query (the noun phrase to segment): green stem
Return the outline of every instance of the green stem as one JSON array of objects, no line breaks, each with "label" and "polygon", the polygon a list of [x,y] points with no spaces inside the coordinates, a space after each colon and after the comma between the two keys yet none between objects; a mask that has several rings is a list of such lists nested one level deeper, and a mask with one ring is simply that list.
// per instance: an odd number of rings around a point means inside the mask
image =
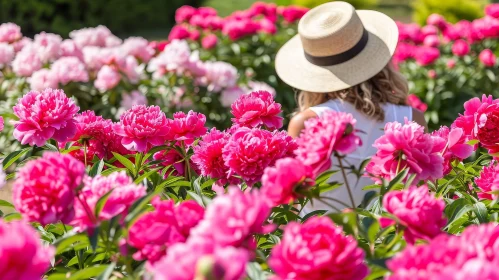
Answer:
[{"label": "green stem", "polygon": [[333,205],[329,203],[321,198],[317,198],[317,200],[325,204],[333,209],[339,213],[341,212],[341,210]]},{"label": "green stem", "polygon": [[347,176],[344,169],[341,158],[338,156],[337,156],[339,164],[344,181],[346,187],[348,192],[351,204],[353,209],[357,207],[356,206],[354,201],[353,196],[349,183],[347,179]]},{"label": "green stem", "polygon": [[85,143],[83,143],[84,149],[84,156],[85,168],[87,165],[87,154],[86,141],[82,141]]}]

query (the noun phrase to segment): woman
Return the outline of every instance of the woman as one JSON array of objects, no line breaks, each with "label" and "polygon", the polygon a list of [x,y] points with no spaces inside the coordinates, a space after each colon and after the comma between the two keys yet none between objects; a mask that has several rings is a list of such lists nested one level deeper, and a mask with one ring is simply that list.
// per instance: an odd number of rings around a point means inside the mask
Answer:
[{"label": "woman", "polygon": [[[280,78],[289,85],[301,91],[298,96],[299,110],[289,124],[289,134],[294,137],[299,136],[306,120],[320,116],[329,110],[351,113],[357,121],[356,128],[364,132],[359,134],[363,143],[355,152],[346,156],[345,160],[349,166],[358,166],[377,152],[372,145],[376,139],[383,135],[383,129],[386,123],[395,121],[403,123],[405,119],[416,122],[426,127],[426,122],[422,113],[406,105],[408,90],[407,82],[400,73],[395,70],[390,62],[398,42],[398,30],[394,21],[384,14],[374,11],[357,11],[347,2],[331,2],[319,6],[309,11],[299,22],[298,34],[283,46],[276,56],[276,71]],[[305,212],[316,210],[341,210],[352,203],[345,183],[350,187],[355,205],[360,205],[366,192],[362,188],[373,183],[369,178],[348,174],[346,183],[340,171],[332,176],[332,180],[345,184],[341,187],[321,195],[329,198],[326,204],[319,202],[307,206]]]}]

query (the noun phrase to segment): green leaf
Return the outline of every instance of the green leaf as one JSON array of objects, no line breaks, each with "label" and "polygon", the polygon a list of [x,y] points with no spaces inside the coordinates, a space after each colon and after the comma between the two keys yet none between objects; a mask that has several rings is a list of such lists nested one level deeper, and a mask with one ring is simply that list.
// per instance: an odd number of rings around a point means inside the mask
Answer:
[{"label": "green leaf", "polygon": [[72,248],[72,245],[78,242],[84,243],[88,243],[88,239],[86,235],[82,234],[75,234],[77,235],[72,235],[63,237],[55,242],[54,244],[56,248],[56,254],[60,254]]},{"label": "green leaf", "polygon": [[152,198],[162,191],[162,189],[160,189],[154,191],[143,197],[134,202],[130,208],[129,213],[125,218],[125,223],[129,226],[131,226],[131,223],[142,213],[144,208],[148,205]]},{"label": "green leaf", "polygon": [[386,188],[382,189],[381,194],[384,195],[397,185],[402,183],[403,180],[407,175],[410,169],[406,168],[394,177],[394,179],[389,182]]},{"label": "green leaf", "polygon": [[447,217],[449,218],[448,223],[446,227],[447,228],[451,227],[453,223],[454,222],[470,211],[473,210],[473,206],[471,204],[467,199],[463,198],[459,198],[447,206],[444,211]]},{"label": "green leaf", "polygon": [[101,274],[105,271],[106,271],[109,265],[96,265],[98,266],[94,266],[86,268],[75,273],[68,279],[70,280],[77,280],[90,279]]},{"label": "green leaf", "polygon": [[68,274],[64,273],[54,273],[56,274],[52,274],[48,276],[48,280],[64,280],[69,279],[65,276]]},{"label": "green leaf", "polygon": [[128,169],[133,175],[134,176],[136,176],[135,167],[135,165],[127,158],[117,153],[113,152],[114,157]]},{"label": "green leaf", "polygon": [[362,188],[362,190],[368,190],[379,189],[383,186],[380,185],[374,184],[373,185],[369,185]]},{"label": "green leaf", "polygon": [[59,149],[55,146],[51,144],[47,143],[46,143],[44,147],[45,147],[49,150],[52,151],[59,152]]},{"label": "green leaf", "polygon": [[74,256],[67,264],[66,266],[68,267],[73,265],[78,264],[78,257],[76,256]]},{"label": "green leaf", "polygon": [[100,227],[96,227],[92,230],[92,234],[89,234],[88,236],[90,243],[91,246],[93,251],[95,252],[95,250],[96,250],[99,238],[99,232],[101,229]]},{"label": "green leaf", "polygon": [[320,216],[324,215],[327,211],[328,210],[316,210],[307,214],[302,218],[302,222],[304,222],[310,218],[314,216]]},{"label": "green leaf", "polygon": [[108,280],[110,277],[113,271],[116,266],[116,262],[115,264],[114,262],[109,265],[108,266],[105,271],[104,271],[95,279],[98,280]]},{"label": "green leaf", "polygon": [[163,167],[159,167],[154,169],[153,169],[143,174],[136,179],[135,179],[134,183],[136,184],[140,184],[143,180],[147,178],[151,175],[157,172]]},{"label": "green leaf", "polygon": [[3,170],[5,170],[9,167],[30,150],[33,148],[29,147],[18,151],[14,151],[4,158],[3,163]]},{"label": "green leaf", "polygon": [[0,199],[0,206],[12,208],[15,208],[14,205],[7,201],[3,200]]},{"label": "green leaf", "polygon": [[110,195],[111,195],[114,190],[115,189],[110,189],[106,194],[101,197],[100,197],[95,206],[94,215],[95,215],[94,217],[98,219],[100,213],[104,207]]},{"label": "green leaf", "polygon": [[100,175],[103,169],[104,165],[104,161],[102,158],[101,160],[93,165],[91,169],[88,173],[89,176],[94,177],[97,175]]},{"label": "green leaf", "polygon": [[102,171],[101,174],[102,176],[106,176],[112,173],[121,171],[125,171],[128,169],[124,168],[112,167]]},{"label": "green leaf", "polygon": [[21,214],[17,213],[10,213],[6,215],[3,218],[3,220],[7,221],[7,222],[15,220],[21,220],[22,218]]},{"label": "green leaf", "polygon": [[473,209],[476,215],[476,216],[480,223],[488,223],[489,221],[488,216],[488,212],[486,207],[484,203],[480,202],[478,202],[473,205]]},{"label": "green leaf", "polygon": [[187,191],[187,192],[198,204],[203,206],[205,207],[210,204],[211,200],[211,199],[201,194],[199,195],[191,191]]},{"label": "green leaf", "polygon": [[319,185],[324,182],[325,182],[334,174],[338,172],[337,170],[328,170],[318,176],[315,183],[317,184],[315,185]]}]

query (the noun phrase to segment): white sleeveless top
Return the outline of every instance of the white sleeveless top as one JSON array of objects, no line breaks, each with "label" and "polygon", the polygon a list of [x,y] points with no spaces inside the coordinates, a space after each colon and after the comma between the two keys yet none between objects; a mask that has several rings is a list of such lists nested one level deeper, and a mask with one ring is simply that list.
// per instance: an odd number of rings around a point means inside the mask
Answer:
[{"label": "white sleeveless top", "polygon": [[[412,120],[412,108],[408,106],[395,105],[390,103],[382,104],[385,115],[385,120],[380,122],[369,117],[355,109],[353,105],[338,99],[334,99],[310,108],[314,112],[320,117],[324,112],[333,110],[334,111],[350,113],[357,121],[355,128],[364,132],[358,134],[362,141],[362,146],[358,147],[356,151],[348,155],[342,160],[343,166],[355,166],[357,169],[364,160],[371,157],[376,153],[377,149],[373,147],[374,141],[384,134],[384,127],[387,122],[396,122],[404,123],[404,119]],[[350,186],[356,206],[360,205],[367,191],[361,190],[366,186],[371,185],[374,183],[370,178],[364,177],[357,178],[356,174],[349,174],[351,170],[345,170],[348,182]],[[337,172],[331,176],[331,182],[335,181],[344,184],[340,187],[320,195],[322,196],[334,198],[343,202],[348,205],[352,205],[341,172]],[[306,205],[302,212],[306,214],[316,210],[327,210],[332,212],[336,212],[336,210],[325,204],[314,199],[312,206],[310,203]],[[341,210],[347,208],[343,205],[335,202],[331,200],[325,200],[330,204]],[[333,155],[332,164],[334,170],[338,170],[338,160]]]}]

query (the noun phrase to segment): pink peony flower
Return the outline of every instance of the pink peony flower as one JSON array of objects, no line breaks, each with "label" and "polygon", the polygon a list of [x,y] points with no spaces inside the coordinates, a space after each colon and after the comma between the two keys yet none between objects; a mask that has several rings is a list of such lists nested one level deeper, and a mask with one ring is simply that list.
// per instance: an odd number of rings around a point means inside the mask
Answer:
[{"label": "pink peony flower", "polygon": [[213,48],[217,45],[218,41],[218,39],[216,35],[214,34],[210,34],[206,36],[202,39],[202,40],[201,44],[203,48],[208,50]]},{"label": "pink peony flower", "polygon": [[387,262],[388,268],[392,271],[391,275],[386,278],[389,280],[415,280],[438,279],[454,279],[458,280],[475,279],[498,279],[497,274],[493,274],[499,263],[499,259],[495,253],[495,249],[497,245],[499,233],[499,228],[495,223],[476,226],[470,226],[465,229],[461,235],[451,235],[441,234],[427,244],[415,245],[409,245],[403,251]]},{"label": "pink peony flower", "polygon": [[34,72],[29,80],[31,90],[38,91],[42,91],[47,88],[58,88],[59,86],[59,81],[56,75],[52,74],[54,73],[48,69],[44,68]]},{"label": "pink peony flower", "polygon": [[131,151],[143,152],[149,149],[154,145],[163,145],[170,130],[170,125],[165,115],[158,106],[152,106],[136,105],[124,113],[120,118],[120,123],[116,126],[114,128],[115,133],[123,137],[122,141],[121,141],[124,147]]},{"label": "pink peony flower", "polygon": [[272,87],[264,82],[254,81],[248,81],[248,85],[249,89],[246,92],[246,94],[257,91],[264,91],[269,92],[274,98],[276,95],[276,90]]},{"label": "pink peony flower", "polygon": [[424,112],[426,111],[428,107],[427,104],[426,104],[420,100],[418,96],[414,94],[409,94],[407,100],[407,104],[413,108],[414,108],[422,112]]},{"label": "pink peony flower", "polygon": [[480,190],[477,194],[480,199],[484,199],[491,200],[499,198],[499,180],[495,179],[499,177],[499,168],[493,163],[490,164],[492,165],[484,167],[479,177],[475,179],[475,183]]},{"label": "pink peony flower", "polygon": [[[134,184],[132,179],[127,175],[125,171],[112,173],[108,176],[103,176],[99,175],[93,178],[87,176],[84,180],[84,186],[78,195],[80,199],[75,202],[75,217],[71,223],[74,226],[80,231],[97,226],[102,221],[109,220],[114,217],[121,214],[123,220],[131,205],[139,198],[146,195],[146,187]],[[94,215],[96,205],[100,198],[107,194],[112,191],[97,218]]]},{"label": "pink peony flower", "polygon": [[6,23],[0,24],[0,42],[9,43],[13,43],[16,41],[20,40],[22,37],[21,29],[18,25],[8,22],[10,23]]},{"label": "pink peony flower", "polygon": [[472,154],[474,150],[473,146],[466,144],[466,137],[462,129],[457,127],[451,129],[443,125],[439,130],[433,132],[432,135],[440,137],[447,142],[446,143],[445,148],[440,152],[443,156],[444,160],[444,166],[443,175],[449,174],[452,169],[452,162],[456,160],[460,160],[461,161],[467,158]]},{"label": "pink peony flower", "polygon": [[226,88],[230,88],[236,86],[237,80],[237,69],[232,65],[228,63],[219,61],[214,62],[208,61],[204,63],[204,68],[206,72],[204,77],[200,77],[199,81],[201,85],[207,86],[208,90],[214,92],[219,92]]},{"label": "pink peony flower", "polygon": [[456,61],[452,59],[449,59],[446,64],[448,69],[453,69],[456,65]]},{"label": "pink peony flower", "polygon": [[13,185],[13,199],[16,209],[31,222],[38,222],[45,225],[61,221],[66,224],[70,222],[74,215],[74,211],[73,206],[75,198],[75,190],[80,186],[85,172],[85,168],[83,164],[69,155],[55,153],[53,152],[45,152],[41,158],[30,161],[19,170],[18,176]]},{"label": "pink peony flower", "polygon": [[189,47],[186,41],[182,40],[174,40],[165,47],[165,48],[159,55],[152,59],[150,61],[147,67],[147,71],[154,72],[153,78],[158,78],[164,75],[166,72],[171,71],[181,74],[189,70],[189,61],[191,57],[191,52]]},{"label": "pink peony flower", "polygon": [[127,55],[130,55],[146,63],[154,56],[155,52],[154,50],[147,40],[141,37],[128,37],[123,43],[121,47]]},{"label": "pink peony flower", "polygon": [[205,126],[206,118],[204,114],[198,113],[191,110],[186,114],[183,112],[178,112],[174,113],[173,117],[173,121],[170,122],[170,128],[169,139],[177,141],[184,141],[188,145],[192,144],[196,138],[200,137],[206,133],[207,129]]},{"label": "pink peony flower", "polygon": [[437,74],[435,70],[434,69],[430,69],[429,71],[428,69],[428,76],[430,79],[434,79],[437,78]]},{"label": "pink peony flower", "polygon": [[304,223],[291,222],[286,227],[281,242],[273,248],[269,260],[269,265],[276,274],[276,279],[293,279],[300,280],[339,279],[360,280],[365,278],[368,273],[368,268],[364,261],[365,256],[364,251],[357,246],[357,242],[353,237],[344,235],[342,228],[337,226],[327,217],[318,217],[316,216],[309,219]]},{"label": "pink peony flower", "polygon": [[197,10],[194,7],[186,5],[184,5],[182,6],[176,10],[175,15],[175,22],[179,24],[184,22],[188,22],[192,16],[196,14]]},{"label": "pink peony flower", "polygon": [[383,205],[386,210],[397,218],[398,222],[405,227],[404,237],[408,243],[414,244],[417,239],[421,239],[430,240],[441,233],[441,228],[445,226],[447,221],[443,213],[445,206],[445,202],[441,199],[435,198],[429,191],[427,185],[419,187],[414,186],[402,191],[389,191],[383,198]]},{"label": "pink peony flower", "polygon": [[75,30],[70,32],[69,36],[78,46],[82,48],[86,46],[91,46],[104,47],[109,46],[116,43],[116,38],[107,27],[100,25],[94,28],[84,28],[79,30]]},{"label": "pink peony flower", "polygon": [[129,94],[124,92],[123,94],[122,92],[122,99],[120,103],[120,106],[126,110],[132,109],[131,108],[135,105],[148,105],[148,102],[146,96],[141,92],[137,90],[132,90]]},{"label": "pink peony flower", "polygon": [[301,7],[298,6],[291,5],[289,6],[279,7],[277,10],[278,14],[282,16],[287,23],[293,23],[299,20],[310,9]]},{"label": "pink peony flower", "polygon": [[226,107],[230,107],[233,103],[243,95],[247,93],[247,89],[243,87],[238,86],[234,86],[236,87],[227,88],[222,91],[220,97],[220,101],[222,105]]},{"label": "pink peony flower", "polygon": [[393,59],[393,61],[397,64],[399,63],[415,57],[416,53],[417,47],[411,44],[400,42],[397,47]]},{"label": "pink peony flower", "polygon": [[309,167],[305,165],[299,160],[291,158],[284,158],[276,161],[275,167],[268,167],[266,168],[262,177],[262,183],[261,192],[265,197],[271,201],[272,205],[277,206],[283,204],[287,204],[298,198],[303,197],[303,192],[314,185],[314,181],[312,171]]},{"label": "pink peony flower", "polygon": [[401,41],[418,44],[422,43],[424,39],[424,35],[423,35],[421,27],[417,24],[413,23],[411,24],[407,24],[399,22],[396,22],[397,25],[399,29],[399,41]]},{"label": "pink peony flower", "polygon": [[[160,164],[165,167],[169,167],[167,172],[165,173],[164,178],[171,176],[183,176],[187,177],[185,159],[183,155],[173,148],[166,151],[161,151],[154,154],[153,157],[156,161],[160,160],[161,162]],[[191,160],[189,162],[191,169],[197,171]]]},{"label": "pink peony flower", "polygon": [[478,116],[482,114],[489,106],[489,105],[499,103],[499,99],[494,99],[491,95],[487,96],[484,93],[481,100],[476,97],[469,100],[464,103],[464,115],[460,115],[454,122],[451,127],[457,127],[462,128],[464,133],[468,140],[476,139]]},{"label": "pink peony flower", "polygon": [[233,123],[243,127],[247,127],[251,128],[258,127],[263,127],[270,130],[281,129],[283,122],[283,117],[278,116],[281,112],[281,105],[275,102],[270,92],[262,91],[256,91],[249,94],[240,96],[231,106],[232,110],[231,113],[236,117],[232,119]]},{"label": "pink peony flower", "polygon": [[387,123],[384,128],[385,134],[374,142],[373,146],[378,149],[377,153],[372,157],[370,162],[365,169],[378,183],[379,178],[392,179],[401,171],[408,168],[410,174],[417,174],[415,180],[435,180],[443,177],[443,166],[444,160],[440,153],[445,147],[446,141],[439,137],[424,133],[424,127],[414,122],[407,122],[403,125],[397,122]]},{"label": "pink peony flower", "polygon": [[169,250],[168,255],[152,265],[148,264],[148,270],[153,276],[153,280],[181,280],[204,279],[237,280],[244,279],[246,268],[246,264],[250,261],[250,256],[247,250],[240,248],[236,248],[229,246],[219,246],[206,239],[198,238],[191,238],[185,243],[178,243],[172,246]]},{"label": "pink peony flower", "polygon": [[445,19],[442,15],[436,14],[431,14],[427,19],[427,24],[430,25],[438,27],[440,29],[446,25],[446,23]]},{"label": "pink peony flower", "polygon": [[25,47],[29,45],[32,45],[32,39],[27,37],[22,37],[22,39],[11,44],[14,48],[15,52],[19,52],[20,51]]},{"label": "pink peony flower", "polygon": [[260,192],[256,189],[246,192],[242,192],[238,187],[229,187],[228,193],[216,197],[211,204],[207,207],[204,219],[191,231],[192,237],[207,239],[216,245],[225,246],[243,247],[254,250],[255,245],[253,235],[268,233],[270,227],[264,225],[268,218],[271,212],[271,206],[266,200],[262,199]]},{"label": "pink peony flower", "polygon": [[439,32],[438,28],[432,25],[426,25],[421,28],[421,32],[425,38],[431,35],[438,35],[439,33]]},{"label": "pink peony flower", "polygon": [[33,45],[29,45],[25,47],[19,52],[18,52],[16,56],[12,62],[12,69],[15,74],[19,76],[28,77],[32,75],[36,71],[41,69],[43,65],[35,47]]},{"label": "pink peony flower", "polygon": [[4,127],[4,118],[0,116],[0,132],[3,131]]},{"label": "pink peony flower", "polygon": [[60,90],[55,90],[48,88],[41,92],[35,91],[31,91],[24,95],[13,108],[13,112],[20,120],[14,122],[14,137],[23,144],[36,145],[40,147],[44,145],[48,139],[52,138],[62,143],[72,137],[76,131],[76,126],[74,118],[79,109],[72,99],[66,97],[64,91]]},{"label": "pink peony flower", "polygon": [[60,46],[61,50],[61,57],[75,57],[79,59],[79,60],[83,62],[84,60],[83,53],[81,49],[74,41],[70,39],[63,40]]},{"label": "pink peony flower", "polygon": [[452,50],[453,54],[457,56],[462,57],[466,55],[470,52],[470,48],[469,44],[465,41],[461,39],[456,41],[455,41],[453,45],[452,46]]},{"label": "pink peony flower", "polygon": [[319,118],[310,119],[305,122],[305,126],[297,140],[298,147],[295,152],[297,159],[301,161],[307,166],[311,167],[315,176],[329,169],[332,165],[332,157],[334,153],[345,154],[349,154],[356,150],[358,146],[362,145],[362,141],[356,134],[355,126],[356,122],[352,115],[341,112],[331,111],[325,113]]},{"label": "pink peony flower", "polygon": [[190,36],[190,32],[187,28],[182,25],[175,25],[171,30],[168,36],[168,40],[172,41],[173,40],[177,39],[178,40],[188,39]]},{"label": "pink peony flower", "polygon": [[89,76],[84,64],[76,57],[62,57],[53,63],[51,71],[57,78],[57,79],[61,84],[65,85],[71,82],[88,82]]},{"label": "pink peony flower", "polygon": [[191,230],[204,218],[205,209],[196,202],[192,200],[186,200],[179,204],[175,208],[175,216],[177,220],[180,233],[186,237],[190,235]]},{"label": "pink peony flower", "polygon": [[285,131],[275,132],[271,132],[259,129],[239,128],[232,136],[223,149],[223,159],[226,165],[229,169],[228,176],[239,175],[250,185],[260,180],[266,167],[274,165],[276,160],[284,157],[291,156],[296,146],[294,141]]},{"label": "pink peony flower", "polygon": [[258,23],[260,25],[259,27],[259,31],[268,34],[274,34],[277,32],[277,28],[274,22],[266,18],[262,18]]},{"label": "pink peony flower", "polygon": [[495,155],[499,150],[499,146],[497,143],[497,126],[499,123],[499,104],[495,103],[496,104],[491,104],[476,113],[475,126],[474,130],[476,138],[480,143],[481,145],[489,150],[489,153]]},{"label": "pink peony flower", "polygon": [[10,45],[5,43],[1,43],[0,41],[0,68],[2,68],[10,64],[13,60],[15,56],[15,52],[13,47]]},{"label": "pink peony flower", "polygon": [[493,52],[489,49],[484,49],[479,55],[479,59],[483,65],[484,65],[487,67],[491,67],[495,66],[496,62],[496,57]]},{"label": "pink peony flower", "polygon": [[440,52],[438,48],[431,47],[427,47],[423,46],[424,47],[418,47],[415,52],[415,59],[418,64],[422,66],[426,66],[431,64],[435,62],[440,56]]},{"label": "pink peony flower", "polygon": [[21,221],[5,222],[0,219],[0,254],[2,257],[2,261],[0,264],[0,279],[5,280],[11,279],[22,280],[42,279],[44,274],[50,267],[50,261],[54,256],[56,250],[52,247],[46,247],[42,244],[40,235],[29,225]]},{"label": "pink peony flower", "polygon": [[104,65],[99,71],[97,75],[97,79],[94,81],[94,85],[99,91],[104,92],[113,88],[117,86],[119,83],[121,79],[120,73],[114,68],[110,66],[106,65]]},{"label": "pink peony flower", "polygon": [[229,37],[232,41],[236,41],[244,37],[251,35],[256,34],[260,27],[259,23],[248,18],[241,18],[239,19],[233,18],[226,20],[223,26],[222,33],[223,34]]},{"label": "pink peony flower", "polygon": [[499,4],[490,4],[485,7],[485,14],[488,16],[495,18],[499,18]]},{"label": "pink peony flower", "polygon": [[61,56],[61,49],[62,37],[56,34],[42,32],[34,36],[34,47],[36,48],[38,56],[43,63],[54,61]]},{"label": "pink peony flower", "polygon": [[440,44],[440,40],[438,36],[436,35],[430,35],[426,36],[423,42],[423,45],[429,47],[438,47]]}]

